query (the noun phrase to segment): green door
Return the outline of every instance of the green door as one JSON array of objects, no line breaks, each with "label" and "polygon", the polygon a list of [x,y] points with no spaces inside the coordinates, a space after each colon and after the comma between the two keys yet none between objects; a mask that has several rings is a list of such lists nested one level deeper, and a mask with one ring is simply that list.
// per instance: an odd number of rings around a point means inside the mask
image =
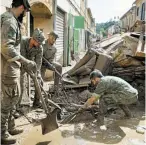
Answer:
[{"label": "green door", "polygon": [[78,53],[79,49],[79,29],[74,29],[74,53]]},{"label": "green door", "polygon": [[73,45],[74,47],[73,42],[74,44],[73,38],[74,40],[73,31],[73,25],[74,17],[70,12],[68,15],[68,46],[67,59],[67,64],[68,66],[71,62],[71,53],[75,52],[74,51],[74,48]]}]

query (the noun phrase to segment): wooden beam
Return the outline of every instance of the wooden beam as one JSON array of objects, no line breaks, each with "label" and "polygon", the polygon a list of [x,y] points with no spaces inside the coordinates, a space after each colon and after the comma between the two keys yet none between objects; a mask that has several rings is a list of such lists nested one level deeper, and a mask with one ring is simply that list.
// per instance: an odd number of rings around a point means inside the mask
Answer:
[{"label": "wooden beam", "polygon": [[110,54],[111,52],[116,50],[119,46],[123,44],[123,40],[120,40],[116,42],[109,46],[106,50],[107,54]]},{"label": "wooden beam", "polygon": [[81,84],[78,84],[74,85],[64,85],[65,89],[73,88],[71,89],[75,88],[79,88],[86,87],[89,85],[87,84],[83,84],[79,85]]},{"label": "wooden beam", "polygon": [[119,35],[121,34],[116,34],[118,35],[115,35],[112,37],[106,39],[101,42],[100,42],[95,46],[101,48],[102,47],[103,48],[110,45],[111,44],[112,44],[117,41],[121,40],[123,38]]}]

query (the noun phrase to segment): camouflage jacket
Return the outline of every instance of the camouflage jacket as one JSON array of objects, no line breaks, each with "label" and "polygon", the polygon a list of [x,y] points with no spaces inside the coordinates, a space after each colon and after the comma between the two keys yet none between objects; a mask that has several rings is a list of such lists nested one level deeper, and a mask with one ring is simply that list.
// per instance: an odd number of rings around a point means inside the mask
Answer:
[{"label": "camouflage jacket", "polygon": [[18,21],[15,17],[11,12],[6,12],[1,15],[1,61],[2,77],[12,77],[16,78],[20,76],[20,68],[21,64],[17,61],[13,62],[8,62],[7,60],[15,57],[19,57],[20,55],[20,47],[21,37],[20,26]]},{"label": "camouflage jacket", "polygon": [[44,45],[43,46],[43,57],[47,59],[50,63],[52,63],[55,57],[56,52],[57,50],[55,46],[52,46],[48,44],[47,40],[46,40]]},{"label": "camouflage jacket", "polygon": [[101,95],[110,94],[115,94],[115,96],[119,97],[119,94],[121,94],[128,97],[134,97],[138,95],[138,91],[129,84],[129,83],[122,79],[117,77],[111,76],[104,76],[106,77],[102,77],[101,80],[97,86],[94,92],[97,94]]},{"label": "camouflage jacket", "polygon": [[21,45],[21,49],[20,52],[21,50],[21,55],[26,58],[30,60],[31,60],[35,61],[37,66],[37,70],[40,71],[42,63],[43,49],[42,45],[41,45],[38,47],[29,48],[29,46],[30,38],[28,37],[22,37]]}]

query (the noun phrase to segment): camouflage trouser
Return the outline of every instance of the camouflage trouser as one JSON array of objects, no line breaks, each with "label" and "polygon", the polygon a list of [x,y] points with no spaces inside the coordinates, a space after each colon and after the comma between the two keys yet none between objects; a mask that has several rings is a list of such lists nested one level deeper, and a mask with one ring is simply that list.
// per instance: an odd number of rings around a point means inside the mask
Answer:
[{"label": "camouflage trouser", "polygon": [[22,104],[23,105],[28,105],[29,107],[30,103],[30,99],[28,95],[28,84],[27,73],[23,70],[21,70],[20,83],[21,91],[20,98],[18,104],[18,105]]},{"label": "camouflage trouser", "polygon": [[[61,64],[60,64],[56,62],[51,63],[54,65],[57,71],[61,74],[62,74],[62,68]],[[54,85],[58,86],[59,84],[60,77],[55,71]],[[41,75],[44,80],[46,69],[46,68],[42,67],[41,71]],[[49,69],[49,68],[48,67],[48,69]],[[50,70],[51,70],[51,69],[50,68]]]},{"label": "camouflage trouser", "polygon": [[128,109],[127,105],[130,104],[136,103],[137,99],[137,95],[130,96],[121,94],[108,94],[101,96],[99,101],[99,105],[100,121],[102,124],[104,117],[104,115],[107,113],[108,107],[110,104],[114,104],[120,107],[125,113],[125,114],[128,112],[125,112],[130,110]]},{"label": "camouflage trouser", "polygon": [[[21,93],[20,97],[19,102],[18,104],[30,106],[30,98],[28,94],[28,81],[27,72],[26,74],[25,70],[22,69],[21,72],[20,87],[21,85]],[[39,99],[40,100],[38,95],[37,94],[36,90],[35,89],[34,100],[34,104],[35,104],[39,103]],[[38,79],[39,83],[41,83],[40,79],[39,81]]]},{"label": "camouflage trouser", "polygon": [[1,131],[2,137],[8,130],[12,130],[15,126],[14,119],[12,115],[12,112],[15,106],[18,102],[20,94],[20,83],[18,78],[14,80],[10,78],[4,80],[2,80],[1,89],[2,87],[1,102]]}]

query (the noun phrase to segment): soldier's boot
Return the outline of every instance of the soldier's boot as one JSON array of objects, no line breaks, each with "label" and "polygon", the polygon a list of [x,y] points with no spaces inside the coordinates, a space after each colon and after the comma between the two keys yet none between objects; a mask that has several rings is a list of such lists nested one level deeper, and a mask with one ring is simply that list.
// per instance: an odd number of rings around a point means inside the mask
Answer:
[{"label": "soldier's boot", "polygon": [[100,126],[104,125],[104,117],[107,112],[107,105],[106,107],[107,103],[106,105],[103,95],[99,100],[99,111],[98,122]]},{"label": "soldier's boot", "polygon": [[15,144],[16,143],[16,139],[7,132],[8,133],[3,134],[1,137],[1,143],[4,144]]},{"label": "soldier's boot", "polygon": [[35,92],[34,100],[33,103],[33,107],[36,108],[41,108],[42,107],[39,96],[38,97],[37,92]]},{"label": "soldier's boot", "polygon": [[15,128],[11,130],[10,129],[9,134],[14,135],[15,135],[19,134],[23,132],[23,129],[17,129]]},{"label": "soldier's boot", "polygon": [[132,114],[128,107],[129,106],[123,105],[125,104],[120,104],[119,106],[123,111],[125,113],[126,117],[131,118],[132,116]]},{"label": "soldier's boot", "polygon": [[42,108],[41,102],[37,101],[34,101],[33,104],[33,108]]}]

